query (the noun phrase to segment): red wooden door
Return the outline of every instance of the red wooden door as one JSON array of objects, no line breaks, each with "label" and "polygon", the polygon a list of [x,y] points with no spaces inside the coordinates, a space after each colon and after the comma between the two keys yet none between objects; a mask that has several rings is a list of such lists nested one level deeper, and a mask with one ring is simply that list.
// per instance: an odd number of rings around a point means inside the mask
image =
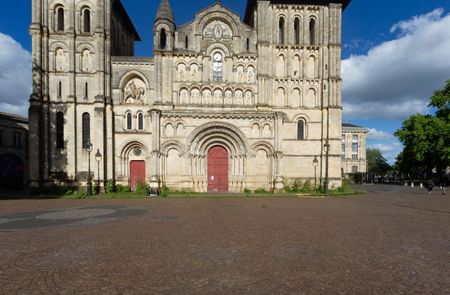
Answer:
[{"label": "red wooden door", "polygon": [[226,149],[220,146],[215,146],[210,149],[208,153],[208,192],[228,192],[228,153]]},{"label": "red wooden door", "polygon": [[131,161],[130,164],[130,187],[132,191],[135,191],[139,183],[140,183],[144,184],[146,175],[145,174],[145,161]]}]

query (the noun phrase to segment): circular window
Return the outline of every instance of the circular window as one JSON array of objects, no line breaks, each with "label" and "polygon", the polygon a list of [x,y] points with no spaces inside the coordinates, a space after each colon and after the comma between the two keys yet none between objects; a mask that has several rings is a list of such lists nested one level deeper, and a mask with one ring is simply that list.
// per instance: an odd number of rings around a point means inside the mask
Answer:
[{"label": "circular window", "polygon": [[142,155],[142,149],[138,147],[136,147],[135,149],[134,147],[133,154],[138,157]]}]

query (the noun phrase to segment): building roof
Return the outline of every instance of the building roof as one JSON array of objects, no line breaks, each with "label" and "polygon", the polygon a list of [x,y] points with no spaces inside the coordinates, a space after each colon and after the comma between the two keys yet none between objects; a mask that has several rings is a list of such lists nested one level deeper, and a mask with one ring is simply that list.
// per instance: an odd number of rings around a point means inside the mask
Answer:
[{"label": "building roof", "polygon": [[155,20],[155,22],[162,20],[166,20],[172,23],[175,23],[173,13],[169,0],[161,0],[160,6],[159,6]]},{"label": "building roof", "polygon": [[[347,9],[345,8],[350,4],[351,0],[266,0],[264,1],[269,1],[273,3],[288,4],[304,4],[323,5],[327,5],[331,3],[340,3],[343,5],[343,9]],[[252,23],[252,20],[254,9],[258,0],[248,0],[247,3],[244,20],[245,23],[250,24]]]},{"label": "building roof", "polygon": [[3,119],[18,122],[26,124],[30,123],[29,122],[28,118],[23,117],[15,114],[0,112],[0,119]]},{"label": "building roof", "polygon": [[351,127],[356,128],[364,128],[362,127],[357,125],[346,123],[342,123],[342,127],[348,127],[353,128]]},{"label": "building roof", "polygon": [[134,40],[137,41],[141,41],[141,39],[134,25],[120,0],[117,0],[113,1],[113,8],[120,16],[123,20],[128,29],[129,29],[134,36]]}]

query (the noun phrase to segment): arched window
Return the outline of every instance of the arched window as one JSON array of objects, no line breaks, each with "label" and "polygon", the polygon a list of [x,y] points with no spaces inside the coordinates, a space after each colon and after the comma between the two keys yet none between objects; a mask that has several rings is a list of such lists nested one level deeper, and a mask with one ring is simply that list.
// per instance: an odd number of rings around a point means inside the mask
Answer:
[{"label": "arched window", "polygon": [[165,49],[167,45],[167,36],[166,31],[163,27],[163,29],[161,29],[160,34],[160,49]]},{"label": "arched window", "polygon": [[64,17],[64,8],[61,6],[60,6],[56,8],[56,22],[57,26],[56,28],[58,32],[62,32],[65,30]]},{"label": "arched window", "polygon": [[143,130],[144,128],[144,118],[143,113],[139,113],[138,116],[138,130]]},{"label": "arched window", "polygon": [[223,80],[223,57],[221,53],[220,52],[216,52],[213,56],[213,64],[212,68],[213,72],[213,81],[219,82]]},{"label": "arched window", "polygon": [[84,9],[83,12],[83,32],[86,33],[90,33],[91,31],[91,17],[90,10],[88,9]]},{"label": "arched window", "polygon": [[299,18],[295,18],[294,25],[294,39],[295,45],[299,45],[300,43],[300,20]]},{"label": "arched window", "polygon": [[188,49],[189,47],[189,41],[188,36],[185,36],[185,48]]},{"label": "arched window", "polygon": [[90,142],[90,117],[89,113],[83,113],[82,118],[82,148],[86,149],[87,147],[88,149],[88,145]]},{"label": "arched window", "polygon": [[126,129],[128,130],[132,130],[132,115],[131,113],[127,113],[126,118]]},{"label": "arched window", "polygon": [[246,42],[246,47],[247,53],[250,49],[250,41],[248,37],[246,41],[247,43]]},{"label": "arched window", "polygon": [[297,140],[304,140],[305,138],[305,122],[303,120],[299,120],[297,123]]},{"label": "arched window", "polygon": [[279,42],[280,44],[284,44],[285,42],[285,38],[284,34],[285,28],[285,22],[284,18],[280,18],[279,21]]},{"label": "arched window", "polygon": [[311,45],[315,45],[316,41],[316,21],[313,19],[311,19],[309,25],[310,44]]},{"label": "arched window", "polygon": [[60,149],[64,149],[65,145],[64,144],[64,116],[63,112],[57,112],[56,117],[56,148]]}]

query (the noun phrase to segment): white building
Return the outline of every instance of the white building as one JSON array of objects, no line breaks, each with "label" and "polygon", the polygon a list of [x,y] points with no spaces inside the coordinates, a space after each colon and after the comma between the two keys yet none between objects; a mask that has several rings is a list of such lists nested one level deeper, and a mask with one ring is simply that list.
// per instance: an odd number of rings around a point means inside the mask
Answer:
[{"label": "white building", "polygon": [[[217,2],[197,13],[191,22],[177,27],[169,0],[162,0],[154,23],[154,57],[135,57],[133,43],[141,39],[119,0],[33,0],[31,32],[33,43],[33,92],[30,102],[30,174],[31,186],[51,184],[84,185],[88,174],[88,142],[93,144],[91,164],[94,178],[135,186],[137,182],[148,182],[154,187],[165,184],[172,189],[239,192],[246,188],[282,189],[286,183],[297,178],[314,180],[313,158],[321,159],[318,172],[322,180],[326,174],[325,145],[329,144],[329,177],[331,186],[341,185],[341,161],[340,156],[342,110],[341,91],[341,14],[351,0],[295,1],[248,0],[244,18]],[[98,150],[102,155],[98,174],[93,156]]]},{"label": "white building", "polygon": [[367,149],[366,144],[368,129],[355,125],[351,124],[343,123],[342,128],[341,158],[342,158],[342,174],[363,173],[367,172],[367,162],[366,151]]}]

